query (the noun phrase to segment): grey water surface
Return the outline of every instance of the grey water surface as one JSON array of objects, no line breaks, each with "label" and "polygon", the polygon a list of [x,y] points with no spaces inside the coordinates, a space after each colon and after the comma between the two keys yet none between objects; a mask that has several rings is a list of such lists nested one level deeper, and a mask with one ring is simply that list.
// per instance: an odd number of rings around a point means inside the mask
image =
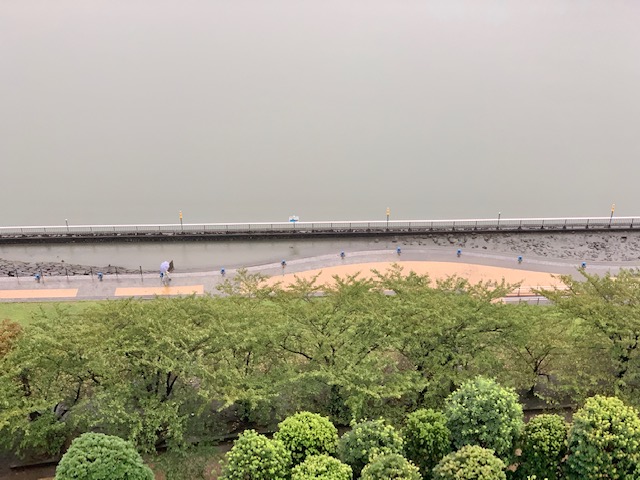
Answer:
[{"label": "grey water surface", "polygon": [[302,220],[383,219],[389,206],[392,219],[473,218],[540,216],[607,216],[614,201],[617,215],[638,215],[640,160],[640,2],[633,0],[356,0],[352,1],[240,0],[93,0],[9,0],[0,2],[0,225],[151,223],[176,223],[182,210],[185,222],[284,221],[294,213]]}]

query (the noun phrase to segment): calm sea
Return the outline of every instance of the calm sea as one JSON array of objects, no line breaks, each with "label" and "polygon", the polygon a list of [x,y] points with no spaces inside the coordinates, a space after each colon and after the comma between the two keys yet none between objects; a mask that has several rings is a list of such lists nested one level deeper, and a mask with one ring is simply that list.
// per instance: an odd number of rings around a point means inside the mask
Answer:
[{"label": "calm sea", "polygon": [[0,225],[177,223],[180,210],[185,222],[285,221],[294,213],[303,221],[337,219],[384,219],[388,206],[394,219],[541,216],[608,216],[613,202],[618,215],[640,215],[640,134],[640,3],[636,0],[521,0],[422,0],[232,1],[125,0],[0,2],[0,179]]}]

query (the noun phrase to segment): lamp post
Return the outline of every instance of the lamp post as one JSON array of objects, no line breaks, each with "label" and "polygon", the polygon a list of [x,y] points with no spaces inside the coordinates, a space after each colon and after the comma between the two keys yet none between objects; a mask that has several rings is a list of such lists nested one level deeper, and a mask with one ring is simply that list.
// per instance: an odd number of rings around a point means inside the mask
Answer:
[{"label": "lamp post", "polygon": [[501,212],[498,212],[497,227],[498,230],[500,225]]},{"label": "lamp post", "polygon": [[387,207],[386,212],[386,225],[387,231],[389,226],[390,213],[390,209],[391,208]]},{"label": "lamp post", "polygon": [[68,219],[65,219],[66,228],[67,232],[69,232],[69,228]]},{"label": "lamp post", "polygon": [[179,211],[179,218],[181,227],[181,231],[183,231],[183,216],[182,211]]},{"label": "lamp post", "polygon": [[615,206],[615,204],[616,203],[612,204],[610,217],[609,228],[610,228],[612,223],[612,219],[614,214]]}]

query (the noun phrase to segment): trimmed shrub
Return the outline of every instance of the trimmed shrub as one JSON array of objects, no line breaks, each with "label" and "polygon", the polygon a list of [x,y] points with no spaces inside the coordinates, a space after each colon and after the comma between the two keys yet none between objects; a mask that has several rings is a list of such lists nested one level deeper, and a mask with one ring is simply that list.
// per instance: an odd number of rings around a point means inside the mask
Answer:
[{"label": "trimmed shrub", "polygon": [[431,479],[432,470],[439,461],[451,451],[450,432],[446,424],[446,418],[443,413],[428,409],[422,409],[409,414],[403,433],[405,457],[419,467],[422,478]]},{"label": "trimmed shrub", "polygon": [[345,463],[352,467],[355,478],[359,477],[362,470],[375,456],[383,454],[397,453],[402,454],[403,448],[403,440],[397,432],[394,427],[386,424],[383,419],[365,421],[354,425],[352,430],[344,434],[338,442],[338,457]]},{"label": "trimmed shrub", "polygon": [[293,468],[292,473],[291,480],[310,480],[314,479],[325,480],[352,480],[352,471],[351,467],[335,458],[325,455],[310,455],[299,465]]},{"label": "trimmed shrub", "polygon": [[56,468],[55,480],[153,480],[154,476],[150,468],[144,465],[141,457],[132,444],[119,437],[95,433],[85,433],[74,440]]},{"label": "trimmed shrub", "polygon": [[567,452],[567,436],[568,426],[562,417],[555,415],[543,414],[535,417],[526,424],[523,432],[522,443],[522,453],[517,475],[521,478],[528,478],[525,476],[534,476],[541,479],[556,480],[559,476],[561,462]]},{"label": "trimmed shrub", "polygon": [[338,431],[331,421],[326,417],[316,414],[308,412],[300,412],[286,419],[278,425],[279,430],[275,433],[274,438],[283,442],[286,448],[291,452],[293,466],[303,462],[308,455],[335,454],[338,440]]},{"label": "trimmed shrub", "polygon": [[617,479],[640,479],[640,420],[635,409],[624,404],[621,400],[611,397],[596,396],[588,399],[583,407],[576,412],[568,436],[568,446],[569,454],[566,464],[566,473],[568,479],[594,479],[598,478]]},{"label": "trimmed shrub", "polygon": [[519,402],[517,394],[511,389],[504,388],[491,379],[480,377],[466,382],[446,399],[445,414],[450,431],[454,447],[458,449],[465,445],[476,445],[494,450],[496,456],[504,460],[508,460],[513,456],[514,444],[521,434],[524,426],[522,407]]},{"label": "trimmed shrub", "polygon": [[495,456],[493,451],[476,445],[466,445],[457,451],[449,454],[443,458],[433,470],[433,480],[506,480],[505,467],[504,462]]},{"label": "trimmed shrub", "polygon": [[239,437],[230,451],[225,456],[226,460],[221,479],[226,480],[244,480],[249,478],[253,480],[278,480],[288,478],[291,464],[290,454],[282,442],[277,440],[271,440],[253,430],[246,430]]},{"label": "trimmed shrub", "polygon": [[400,454],[388,454],[375,457],[372,462],[365,466],[362,471],[361,480],[421,480],[422,478],[417,467]]}]

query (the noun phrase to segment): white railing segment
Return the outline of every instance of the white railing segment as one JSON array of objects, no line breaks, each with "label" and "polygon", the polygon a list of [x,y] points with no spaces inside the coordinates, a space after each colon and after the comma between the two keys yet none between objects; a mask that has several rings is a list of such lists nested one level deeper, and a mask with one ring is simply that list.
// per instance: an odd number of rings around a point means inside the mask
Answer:
[{"label": "white railing segment", "polygon": [[623,229],[623,230],[640,228],[640,217],[559,217],[555,218],[507,218],[473,219],[401,220],[388,221],[384,220],[368,221],[364,220],[344,221],[221,223],[165,224],[80,225],[26,226],[14,226],[0,227],[0,237],[76,236],[97,236],[114,237],[121,236],[170,235],[182,234],[189,235],[217,235],[249,234],[264,235],[290,233],[334,233],[338,234],[378,232],[474,231],[556,230]]}]

